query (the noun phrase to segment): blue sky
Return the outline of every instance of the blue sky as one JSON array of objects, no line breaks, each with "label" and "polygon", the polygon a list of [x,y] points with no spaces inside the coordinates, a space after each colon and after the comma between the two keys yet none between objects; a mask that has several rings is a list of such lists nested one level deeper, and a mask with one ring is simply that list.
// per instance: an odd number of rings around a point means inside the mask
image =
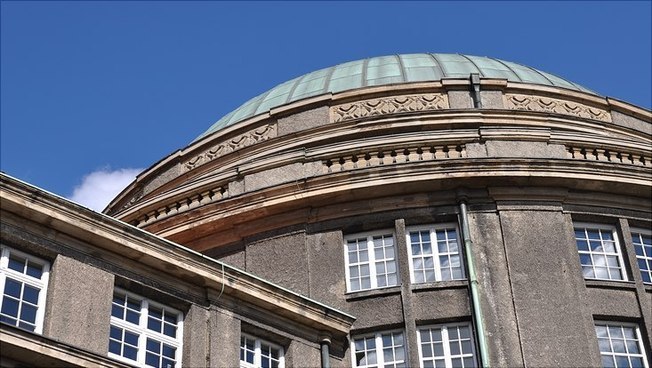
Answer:
[{"label": "blue sky", "polygon": [[95,183],[133,176],[134,170],[146,168],[193,140],[214,122],[250,98],[282,82],[314,70],[365,57],[414,52],[450,52],[493,57],[525,64],[572,80],[599,93],[650,108],[652,84],[651,2],[220,2],[83,2],[37,2],[1,1],[1,111],[0,170],[68,198],[92,173],[103,172],[110,176],[95,177]]}]

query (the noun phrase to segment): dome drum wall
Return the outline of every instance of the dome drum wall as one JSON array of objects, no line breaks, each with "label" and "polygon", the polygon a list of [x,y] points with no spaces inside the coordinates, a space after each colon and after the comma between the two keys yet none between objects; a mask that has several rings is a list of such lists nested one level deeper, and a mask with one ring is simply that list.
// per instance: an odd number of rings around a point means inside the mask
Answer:
[{"label": "dome drum wall", "polygon": [[[349,104],[339,101],[350,101],[356,95],[350,92],[335,96],[324,96],[316,101],[303,101],[276,111],[270,117],[260,116],[228,128],[168,157],[140,176],[136,183],[111,204],[110,213],[115,214],[120,213],[119,209],[167,190],[179,187],[191,177],[217,169],[214,165],[206,165],[219,158],[222,172],[235,165],[228,161],[255,161],[259,156],[249,154],[245,149],[255,144],[285,135],[291,135],[302,129],[320,127],[337,122],[334,130],[350,130],[346,134],[354,134],[365,128],[364,121],[371,117],[359,117],[353,120],[356,124],[343,125],[339,120],[347,119],[347,115],[342,116],[336,112],[348,108],[350,115],[354,113]],[[607,123],[599,128],[610,128],[625,127],[618,132],[633,131],[649,135],[649,112],[609,99],[604,99],[571,91],[557,89],[554,96],[552,88],[540,86],[530,86],[537,95],[531,96],[509,92],[523,92],[524,85],[498,80],[482,80],[484,109],[504,109],[507,104],[512,111],[524,111],[543,114],[565,114],[571,117],[591,117],[595,114]],[[370,110],[372,118],[379,118],[378,114],[394,109],[398,111],[389,111],[391,116],[418,114],[425,108],[441,113],[472,106],[472,99],[468,91],[469,83],[464,80],[444,80],[445,89],[441,83],[400,86],[393,86],[393,90],[386,87],[377,87],[357,92],[359,103],[353,108],[363,111]],[[433,95],[441,96],[450,105],[425,105],[418,99],[429,98]],[[400,97],[392,96],[381,102],[367,97],[395,93],[400,92]],[[340,138],[325,136],[311,139],[322,139],[325,145]],[[525,120],[518,125],[545,126],[550,123],[529,122]],[[477,126],[489,123],[476,119],[471,126]],[[403,124],[403,129],[415,129],[409,121]],[[267,155],[275,154],[273,147],[268,147]],[[402,128],[397,123],[391,122],[394,129]],[[510,98],[521,103],[509,105]],[[504,125],[505,121],[499,121],[494,124]],[[133,197],[125,199],[131,191]],[[510,116],[504,119],[509,121],[514,119]],[[380,109],[372,109],[380,103]],[[328,117],[324,114],[328,107]],[[294,143],[290,141],[276,144]],[[501,95],[500,99],[496,98],[497,93]],[[404,105],[396,107],[401,101]]]}]

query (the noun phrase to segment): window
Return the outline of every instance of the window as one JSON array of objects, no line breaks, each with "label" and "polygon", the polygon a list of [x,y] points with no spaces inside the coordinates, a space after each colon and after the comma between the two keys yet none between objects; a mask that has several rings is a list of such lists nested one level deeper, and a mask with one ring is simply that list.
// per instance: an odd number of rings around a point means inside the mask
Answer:
[{"label": "window", "polygon": [[603,367],[648,367],[645,356],[645,353],[640,332],[638,327],[634,325],[612,323],[610,322],[595,322],[595,328],[602,360]]},{"label": "window", "polygon": [[356,235],[347,237],[345,248],[347,291],[357,291],[398,285],[398,278],[394,242],[394,238],[392,234],[380,234]]},{"label": "window", "polygon": [[406,367],[405,346],[404,336],[402,332],[386,332],[384,333],[379,333],[365,337],[355,338],[352,343],[352,349],[353,367],[362,367],[366,368],[375,367],[393,368]]},{"label": "window", "polygon": [[637,261],[643,282],[652,284],[652,232],[648,230],[636,229],[632,229],[632,238],[635,249]]},{"label": "window", "polygon": [[284,368],[284,350],[279,346],[249,335],[242,334],[241,338],[240,353],[240,368]]},{"label": "window", "polygon": [[418,342],[421,368],[445,368],[460,367],[464,368],[476,366],[474,350],[474,345],[471,332],[471,326],[468,324],[450,324],[429,327],[419,329]]},{"label": "window", "polygon": [[438,225],[433,227],[408,229],[407,240],[411,260],[410,264],[413,283],[419,283],[450,280],[459,280],[465,278],[463,269],[462,256],[460,250],[456,225]]},{"label": "window", "polygon": [[109,356],[125,362],[142,366],[160,367],[165,368],[181,367],[181,361],[182,313],[144,298],[116,288],[113,296],[109,342]]},{"label": "window", "polygon": [[576,224],[575,231],[575,236],[583,274],[585,278],[594,279],[619,280],[628,280],[622,266],[623,263],[618,242],[618,238],[614,227],[590,224]]},{"label": "window", "polygon": [[43,260],[5,246],[0,246],[0,289],[2,293],[0,297],[0,321],[37,333],[42,333],[46,294],[49,271],[49,263]]}]

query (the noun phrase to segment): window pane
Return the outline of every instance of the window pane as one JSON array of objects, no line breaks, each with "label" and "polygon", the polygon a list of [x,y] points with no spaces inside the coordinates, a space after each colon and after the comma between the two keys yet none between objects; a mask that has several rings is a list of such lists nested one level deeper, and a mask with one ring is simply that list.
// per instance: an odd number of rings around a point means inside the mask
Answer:
[{"label": "window pane", "polygon": [[37,308],[34,306],[26,304],[23,303],[21,310],[21,314],[20,318],[22,321],[29,322],[33,324],[36,320],[36,316]]},{"label": "window pane", "polygon": [[19,299],[21,291],[22,283],[9,278],[7,278],[5,282],[5,285],[4,294],[7,295],[14,297]]},{"label": "window pane", "polygon": [[19,304],[17,300],[9,298],[4,298],[1,310],[0,311],[3,315],[5,315],[13,317],[18,317],[18,314]]},{"label": "window pane", "polygon": [[25,261],[25,259],[12,254],[9,259],[8,266],[11,269],[19,272],[20,273],[24,273]]},{"label": "window pane", "polygon": [[33,287],[28,285],[25,285],[23,293],[23,300],[32,304],[37,305],[38,303],[39,289]]},{"label": "window pane", "polygon": [[27,275],[28,275],[35,278],[40,279],[42,275],[42,266],[38,265],[33,262],[29,262],[27,268]]}]

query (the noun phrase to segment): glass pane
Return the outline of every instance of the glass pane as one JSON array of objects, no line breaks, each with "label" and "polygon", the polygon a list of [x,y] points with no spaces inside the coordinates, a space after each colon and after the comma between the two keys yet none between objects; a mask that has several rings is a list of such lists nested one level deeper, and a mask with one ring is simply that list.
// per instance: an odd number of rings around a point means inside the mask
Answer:
[{"label": "glass pane", "polygon": [[162,355],[169,358],[174,359],[176,350],[175,348],[165,344],[163,346]]},{"label": "glass pane", "polygon": [[123,319],[123,308],[115,304],[112,304],[112,308],[111,315],[118,318]]},{"label": "glass pane", "polygon": [[16,298],[20,299],[20,296],[22,283],[19,282],[9,278],[7,278],[5,284],[4,294],[12,296]]},{"label": "glass pane", "polygon": [[634,368],[644,368],[643,358],[636,357],[632,357],[630,358],[631,362],[631,367]]},{"label": "glass pane", "polygon": [[154,367],[159,367],[159,356],[151,353],[147,351],[146,356],[146,365]]},{"label": "glass pane", "polygon": [[460,353],[460,349],[458,341],[452,341],[449,343],[450,347],[450,351],[452,355],[459,355]]},{"label": "glass pane", "polygon": [[125,345],[124,348],[123,356],[130,359],[135,360],[137,360],[137,349],[133,347]]},{"label": "glass pane", "polygon": [[126,315],[126,321],[133,323],[137,325],[139,324],[139,321],[140,313],[138,313],[132,310],[128,309],[127,308]]},{"label": "glass pane", "polygon": [[610,356],[602,356],[602,366],[605,368],[610,368],[615,367],[615,365],[612,357]]},{"label": "glass pane", "polygon": [[27,275],[31,276],[35,278],[40,279],[42,275],[42,266],[38,265],[33,262],[29,262],[27,268]]},{"label": "glass pane", "polygon": [[24,270],[25,260],[18,257],[14,255],[11,255],[9,259],[8,266],[11,269],[17,271],[24,274]]},{"label": "glass pane", "polygon": [[617,356],[615,357],[616,361],[616,367],[621,368],[628,368],[630,367],[628,358],[625,356]]},{"label": "glass pane", "polygon": [[172,325],[166,324],[165,323],[163,333],[168,336],[173,337],[173,338],[176,337],[176,327]]},{"label": "glass pane", "polygon": [[422,346],[422,351],[423,357],[428,358],[433,356],[432,348],[430,344],[426,344]]},{"label": "glass pane", "polygon": [[611,253],[615,253],[616,251],[614,242],[608,241],[610,242],[604,242],[603,246],[605,251]]},{"label": "glass pane", "polygon": [[608,339],[606,338],[602,338],[598,339],[600,351],[603,352],[611,352],[611,345]]},{"label": "glass pane", "polygon": [[[18,311],[19,305],[18,301],[10,298],[4,298],[1,310],[0,310],[2,314],[14,317],[18,317]],[[14,324],[16,323],[11,323]]]},{"label": "glass pane", "polygon": [[162,361],[162,367],[165,368],[171,368],[175,367],[175,363],[174,361],[169,359],[163,358]]},{"label": "glass pane", "polygon": [[146,349],[149,351],[150,351],[154,352],[158,354],[160,351],[160,343],[157,341],[151,339],[147,339],[146,345]]},{"label": "glass pane", "polygon": [[604,326],[597,326],[596,324],[595,328],[597,337],[600,338],[606,338],[607,336],[607,328]]},{"label": "glass pane", "polygon": [[122,333],[121,329],[118,328],[114,326],[111,326],[110,329],[110,338],[116,339],[117,340],[121,340]]},{"label": "glass pane", "polygon": [[117,341],[111,340],[109,342],[109,352],[119,355],[120,355],[120,349],[121,345]]},{"label": "glass pane", "polygon": [[464,358],[464,366],[465,368],[470,367],[474,367],[474,365],[473,358]]},{"label": "glass pane", "polygon": [[451,358],[452,367],[455,368],[462,368],[463,366],[462,359],[460,358],[453,358],[452,360]]},{"label": "glass pane", "polygon": [[129,344],[132,345],[137,346],[138,344],[138,335],[127,331],[124,331],[125,335],[125,337],[124,341]]},{"label": "glass pane", "polygon": [[622,331],[622,328],[619,326],[610,326],[608,327],[609,331],[609,334],[613,340],[613,338],[617,338],[621,339],[624,338]]},{"label": "glass pane", "polygon": [[34,306],[26,304],[23,304],[22,306],[20,319],[27,322],[35,323],[36,319],[37,308]]},{"label": "glass pane", "polygon": [[614,352],[619,353],[626,353],[624,340],[616,339],[611,341],[613,346]]},{"label": "glass pane", "polygon": [[435,343],[433,344],[434,348],[434,356],[439,357],[444,356],[443,343]]},{"label": "glass pane", "polygon": [[587,251],[589,250],[588,245],[588,243],[584,240],[577,240],[577,244],[578,250],[583,251]]},{"label": "glass pane", "polygon": [[462,353],[467,354],[473,353],[472,352],[472,345],[469,339],[461,342],[462,346]]},{"label": "glass pane", "polygon": [[154,331],[159,332],[161,332],[162,325],[160,321],[151,317],[148,318],[148,323],[147,328]]},{"label": "glass pane", "polygon": [[38,304],[39,289],[32,287],[28,285],[25,285],[23,293],[23,300],[24,300],[32,304]]},{"label": "glass pane", "polygon": [[626,345],[628,353],[633,354],[638,354],[639,352],[637,341],[631,340],[627,340],[626,343]]}]

